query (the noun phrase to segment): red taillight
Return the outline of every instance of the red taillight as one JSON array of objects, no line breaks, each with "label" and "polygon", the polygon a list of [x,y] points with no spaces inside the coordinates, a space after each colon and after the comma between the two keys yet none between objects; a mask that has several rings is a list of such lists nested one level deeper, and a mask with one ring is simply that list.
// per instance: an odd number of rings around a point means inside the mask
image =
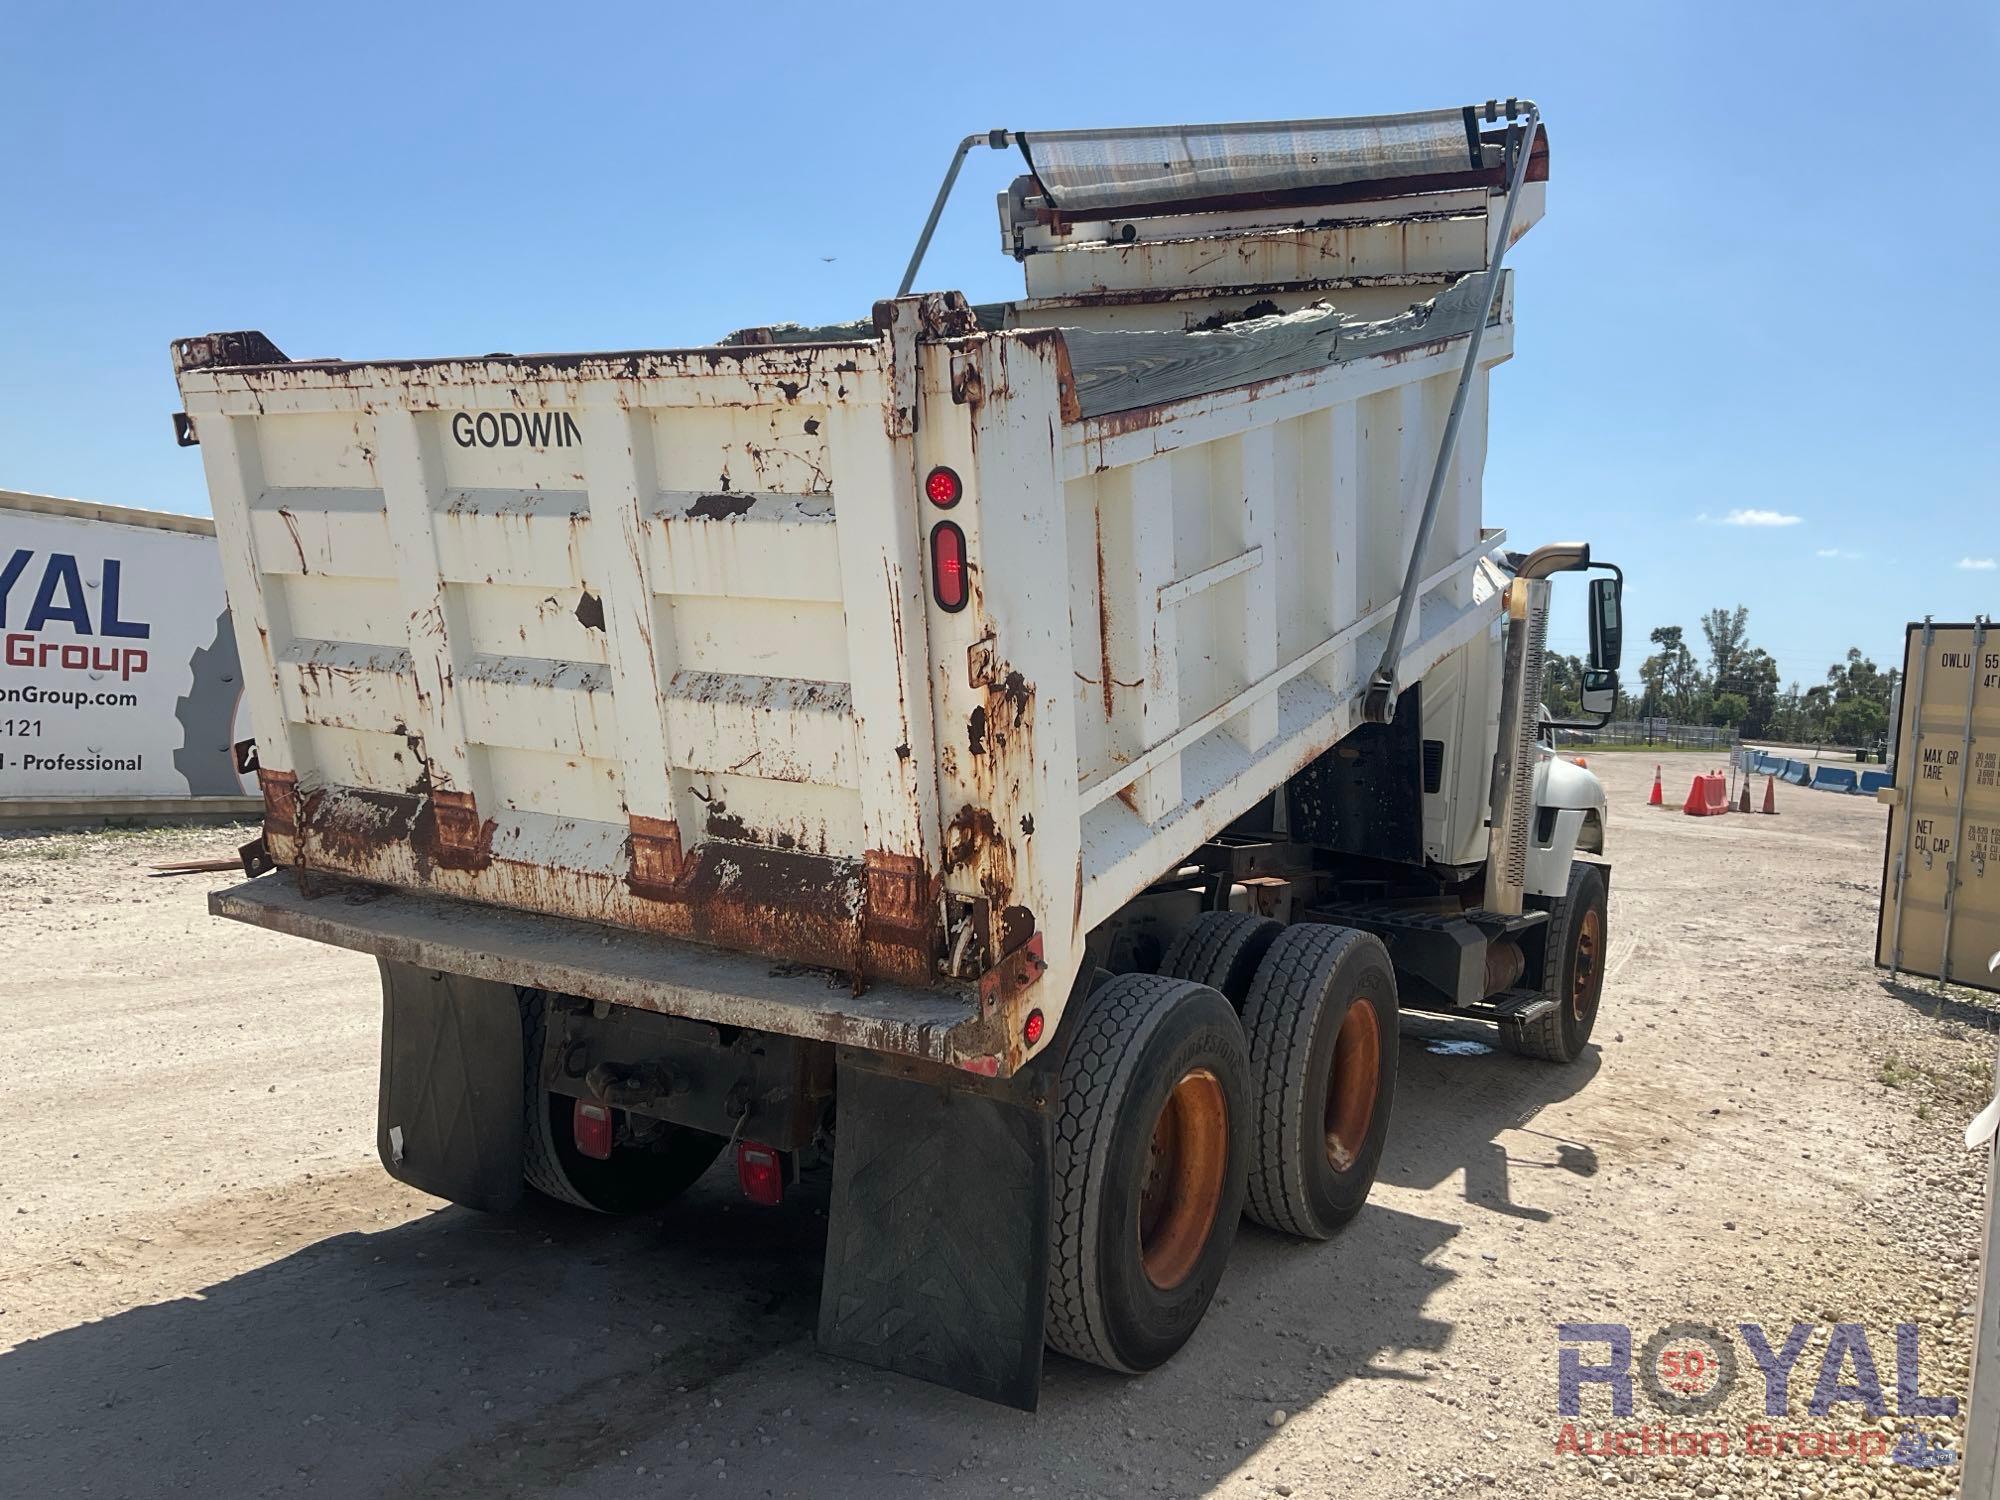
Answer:
[{"label": "red taillight", "polygon": [[963,493],[962,483],[955,471],[947,467],[939,466],[930,471],[925,483],[925,492],[930,503],[941,509],[949,509],[958,503]]},{"label": "red taillight", "polygon": [[933,591],[937,605],[949,612],[956,612],[964,608],[968,599],[965,533],[951,521],[941,521],[933,528],[930,541]]},{"label": "red taillight", "polygon": [[739,1142],[737,1150],[737,1172],[741,1190],[749,1200],[762,1206],[778,1206],[782,1201],[784,1190],[784,1171],[782,1154],[772,1148],[756,1142]]},{"label": "red taillight", "polygon": [[1045,1025],[1045,1018],[1041,1009],[1033,1009],[1026,1017],[1023,1028],[1023,1040],[1027,1046],[1032,1047],[1038,1044],[1042,1037]]},{"label": "red taillight", "polygon": [[573,1111],[573,1138],[578,1151],[584,1156],[599,1160],[608,1159],[612,1153],[614,1126],[611,1109],[605,1105],[586,1099],[576,1099]]}]

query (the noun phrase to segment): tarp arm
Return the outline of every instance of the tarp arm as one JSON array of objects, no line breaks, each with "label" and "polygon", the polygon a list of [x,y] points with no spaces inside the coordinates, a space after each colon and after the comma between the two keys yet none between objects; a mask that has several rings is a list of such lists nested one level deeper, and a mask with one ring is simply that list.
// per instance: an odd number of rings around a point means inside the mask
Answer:
[{"label": "tarp arm", "polygon": [[911,290],[944,208],[967,155],[976,146],[983,143],[996,150],[1005,150],[1014,142],[1013,132],[994,130],[986,133],[969,135],[960,142],[953,156],[896,293],[898,297],[907,296]]},{"label": "tarp arm", "polygon": [[1368,687],[1363,710],[1366,721],[1384,725],[1392,719],[1399,689],[1396,668],[1413,614],[1419,602],[1419,584],[1424,574],[1426,550],[1434,527],[1491,309],[1501,283],[1502,262],[1508,247],[1519,196],[1541,121],[1538,108],[1532,101],[1508,100],[1503,107],[1489,100],[1484,111],[1489,121],[1499,117],[1524,120],[1517,139],[1509,142],[1513,153],[1499,231],[1485,277],[1484,304],[1472,327],[1462,369],[1439,448],[1390,634],[1380,661]]}]

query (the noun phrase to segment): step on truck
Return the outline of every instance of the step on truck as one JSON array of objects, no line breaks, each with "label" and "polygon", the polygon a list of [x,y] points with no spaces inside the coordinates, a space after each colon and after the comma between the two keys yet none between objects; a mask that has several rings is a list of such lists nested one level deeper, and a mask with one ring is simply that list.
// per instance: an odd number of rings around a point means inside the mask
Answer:
[{"label": "step on truck", "polygon": [[[990,145],[1025,168],[998,200],[1003,246],[1025,269],[1026,296],[992,306],[909,288],[854,325],[749,328],[704,348],[429,359],[290,359],[260,332],[219,333],[176,343],[180,441],[198,446],[215,512],[255,739],[237,748],[265,803],[242,883],[210,897],[216,914],[379,957],[384,1000],[377,1147],[389,1173],[445,1200],[502,1212],[529,1190],[603,1213],[656,1210],[729,1154],[744,1192],[764,1203],[830,1160],[830,1221],[817,1335],[827,1350],[1024,1407],[1036,1403],[1044,1348],[1129,1373],[1169,1359],[1203,1318],[1244,1213],[1279,1233],[1325,1240],[1363,1206],[1389,1129],[1402,1009],[1489,1020],[1514,1052],[1568,1063],[1591,1035],[1605,954],[1604,796],[1591,774],[1546,749],[1539,693],[1552,575],[1594,566],[1583,543],[1514,551],[1481,514],[1490,370],[1513,352],[1512,243],[1542,216],[1549,148],[1533,105],[1517,101],[1373,119],[970,136],[951,161]],[[1601,566],[1585,582],[1593,644],[1584,711],[1608,713],[1619,652],[1619,576]]]}]

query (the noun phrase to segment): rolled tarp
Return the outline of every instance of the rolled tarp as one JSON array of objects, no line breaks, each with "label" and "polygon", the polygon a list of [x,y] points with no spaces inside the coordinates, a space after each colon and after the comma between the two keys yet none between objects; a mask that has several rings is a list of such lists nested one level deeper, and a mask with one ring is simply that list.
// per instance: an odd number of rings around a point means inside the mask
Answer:
[{"label": "rolled tarp", "polygon": [[1102,212],[1219,197],[1328,187],[1351,183],[1468,172],[1486,166],[1476,113],[1468,107],[1412,113],[1314,120],[1019,133],[1017,140],[1052,206],[1065,213]]}]

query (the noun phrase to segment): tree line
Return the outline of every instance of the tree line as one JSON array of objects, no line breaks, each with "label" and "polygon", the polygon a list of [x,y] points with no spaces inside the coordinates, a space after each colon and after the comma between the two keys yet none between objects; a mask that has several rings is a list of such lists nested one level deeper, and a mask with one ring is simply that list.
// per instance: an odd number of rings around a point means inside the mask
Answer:
[{"label": "tree line", "polygon": [[[1795,680],[1784,688],[1775,658],[1749,641],[1747,606],[1708,610],[1699,623],[1708,651],[1705,665],[1689,646],[1682,626],[1660,626],[1649,634],[1655,650],[1637,669],[1642,691],[1636,696],[1620,690],[1615,719],[1659,717],[1678,723],[1733,727],[1745,738],[1861,746],[1877,745],[1888,733],[1890,701],[1900,674],[1894,669],[1883,671],[1856,646],[1828,667],[1825,681],[1804,688]],[[1546,660],[1544,700],[1557,718],[1578,716],[1584,659],[1552,652]]]}]

